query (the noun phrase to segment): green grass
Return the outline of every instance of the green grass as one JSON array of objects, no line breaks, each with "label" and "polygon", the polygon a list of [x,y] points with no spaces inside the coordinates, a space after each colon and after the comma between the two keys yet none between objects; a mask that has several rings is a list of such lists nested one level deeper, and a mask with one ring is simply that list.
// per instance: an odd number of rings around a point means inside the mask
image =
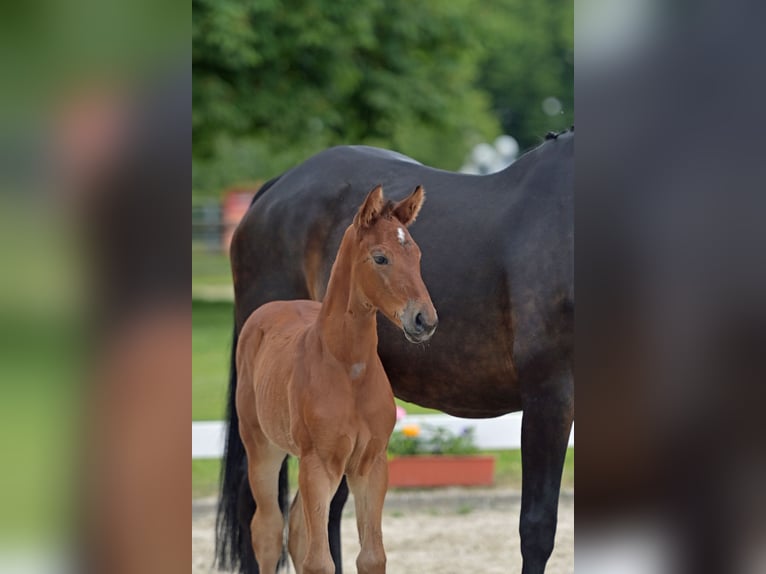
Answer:
[{"label": "green grass", "polygon": [[[521,489],[521,454],[519,449],[509,450],[485,451],[484,454],[491,454],[496,457],[495,470],[495,487]],[[215,496],[218,490],[218,478],[220,470],[220,462],[216,460],[192,460],[192,497]],[[570,490],[574,488],[574,448],[568,448],[562,479],[562,489]],[[297,484],[297,460],[291,456],[290,462],[289,477],[291,488],[295,488]]]},{"label": "green grass", "polygon": [[232,284],[231,270],[228,257],[223,251],[211,251],[201,247],[192,245],[192,286],[228,286]]},{"label": "green grass", "polygon": [[[495,468],[495,482],[496,486],[510,487],[520,489],[522,482],[522,476],[521,453],[520,449],[507,450],[486,451],[486,454],[491,454],[496,457]],[[572,489],[574,486],[574,448],[568,448],[562,476],[562,489]]]},{"label": "green grass", "polygon": [[[199,459],[197,460],[192,460],[192,494],[193,498],[201,497],[216,496],[218,493],[218,484],[221,465],[220,460],[216,459]],[[292,489],[297,488],[298,480],[298,459],[290,456],[288,464],[288,479]]]},{"label": "green grass", "polygon": [[225,403],[232,339],[233,317],[233,304],[229,302],[214,302],[192,301],[192,420],[222,420],[225,416]]},{"label": "green grass", "polygon": [[192,459],[192,497],[195,498],[213,496],[217,495],[218,491],[218,482],[220,471],[220,460],[216,459]]},{"label": "green grass", "polygon": [[399,399],[395,399],[396,404],[405,408],[408,414],[412,415],[417,414],[441,414],[441,411],[424,407],[411,403],[406,402]]}]

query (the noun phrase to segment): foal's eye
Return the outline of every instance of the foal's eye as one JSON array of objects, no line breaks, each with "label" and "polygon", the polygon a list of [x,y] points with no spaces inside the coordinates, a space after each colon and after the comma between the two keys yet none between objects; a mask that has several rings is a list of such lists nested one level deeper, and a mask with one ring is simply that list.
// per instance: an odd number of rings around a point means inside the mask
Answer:
[{"label": "foal's eye", "polygon": [[385,256],[381,255],[374,255],[373,258],[374,262],[379,265],[384,265],[388,264],[388,260]]}]

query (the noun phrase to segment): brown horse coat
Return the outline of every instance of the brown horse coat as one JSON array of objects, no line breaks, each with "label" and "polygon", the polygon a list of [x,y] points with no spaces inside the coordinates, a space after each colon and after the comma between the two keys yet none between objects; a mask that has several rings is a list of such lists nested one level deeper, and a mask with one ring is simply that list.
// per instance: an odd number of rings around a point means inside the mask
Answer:
[{"label": "brown horse coat", "polygon": [[384,200],[380,185],[370,193],[343,237],[333,269],[324,301],[274,301],[257,308],[244,324],[237,347],[237,368],[240,379],[236,400],[240,432],[247,454],[250,486],[257,505],[251,525],[253,549],[262,574],[275,572],[282,550],[282,515],[277,502],[278,473],[286,452],[300,458],[300,495],[292,516],[290,552],[298,573],[334,573],[327,535],[329,502],[345,473],[357,500],[359,534],[362,547],[357,563],[360,573],[381,573],[386,570],[381,531],[382,506],[387,484],[386,448],[395,422],[394,394],[377,353],[377,310],[381,311],[415,343],[429,339],[436,327],[436,314],[420,275],[420,251],[405,228],[415,219],[425,198],[421,186],[396,206]]}]

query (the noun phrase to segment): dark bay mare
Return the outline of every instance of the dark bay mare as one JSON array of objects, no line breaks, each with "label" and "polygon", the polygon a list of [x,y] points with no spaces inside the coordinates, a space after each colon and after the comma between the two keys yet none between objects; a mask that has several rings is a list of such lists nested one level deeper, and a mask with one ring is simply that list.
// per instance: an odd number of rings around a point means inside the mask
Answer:
[{"label": "dark bay mare", "polygon": [[[231,254],[235,293],[234,349],[241,326],[253,310],[270,300],[323,299],[332,264],[344,232],[367,191],[381,183],[390,199],[399,201],[420,184],[427,189],[429,215],[411,231],[423,254],[422,277],[439,312],[440,330],[427,345],[411,345],[389,321],[378,321],[379,354],[397,397],[463,417],[486,418],[522,410],[522,501],[519,527],[524,574],[543,572],[554,543],[562,468],[573,417],[573,168],[574,132],[553,135],[501,172],[480,177],[432,169],[396,152],[362,146],[336,147],[320,153],[262,186],[235,234]],[[217,563],[249,573],[258,572],[251,553],[249,525],[254,506],[248,486],[245,452],[237,431],[235,367],[232,363],[229,394],[228,434],[217,523]],[[343,480],[330,508],[329,532],[332,555],[340,573],[340,515],[349,490]],[[281,507],[287,509],[286,465],[280,475]]]}]

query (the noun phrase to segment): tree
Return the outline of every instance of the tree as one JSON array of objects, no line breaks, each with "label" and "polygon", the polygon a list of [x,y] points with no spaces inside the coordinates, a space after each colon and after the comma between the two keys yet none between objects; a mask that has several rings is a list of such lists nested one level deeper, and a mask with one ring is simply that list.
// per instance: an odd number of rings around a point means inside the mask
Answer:
[{"label": "tree", "polygon": [[[524,149],[540,143],[546,132],[562,130],[574,124],[574,76],[573,17],[574,3],[570,0],[483,0],[479,11],[485,55],[480,66],[482,72],[477,84],[491,96],[493,110],[501,122],[504,132],[513,135]],[[550,115],[543,110],[543,101],[551,96],[561,104],[561,112]],[[555,111],[555,101],[553,107],[548,112]]]},{"label": "tree", "polygon": [[249,177],[269,177],[327,146],[348,143],[377,145],[393,148],[432,165],[453,169],[459,167],[472,144],[498,135],[500,126],[491,111],[489,98],[474,85],[482,52],[478,39],[481,29],[475,18],[466,18],[474,3],[470,0],[410,2],[406,0],[319,0],[309,3],[292,0],[193,0],[193,126],[196,185],[205,186],[205,166],[219,161],[221,150],[241,145],[259,154]]},{"label": "tree", "polygon": [[[318,0],[308,3],[291,0],[193,0],[193,124],[194,146],[193,178],[195,189],[212,191],[240,179],[262,179],[275,175],[326,147],[347,143],[377,145],[397,150],[438,168],[457,169],[475,143],[490,141],[502,131],[516,137],[523,150],[541,142],[547,131],[564,129],[573,123],[573,2],[557,0],[423,0],[415,3],[404,0]],[[546,98],[550,109],[542,110]]]}]

